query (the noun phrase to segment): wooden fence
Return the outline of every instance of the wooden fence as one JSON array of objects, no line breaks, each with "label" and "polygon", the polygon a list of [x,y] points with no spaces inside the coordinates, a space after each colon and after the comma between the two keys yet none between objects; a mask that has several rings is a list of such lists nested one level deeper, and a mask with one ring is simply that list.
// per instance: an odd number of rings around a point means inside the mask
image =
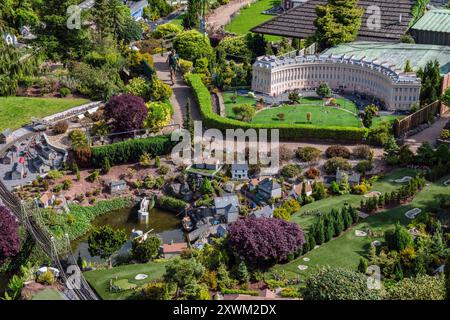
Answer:
[{"label": "wooden fence", "polygon": [[398,121],[394,121],[394,132],[396,137],[399,138],[403,137],[407,132],[423,123],[429,122],[435,115],[440,114],[441,110],[441,105],[440,101],[436,101],[432,103]]}]

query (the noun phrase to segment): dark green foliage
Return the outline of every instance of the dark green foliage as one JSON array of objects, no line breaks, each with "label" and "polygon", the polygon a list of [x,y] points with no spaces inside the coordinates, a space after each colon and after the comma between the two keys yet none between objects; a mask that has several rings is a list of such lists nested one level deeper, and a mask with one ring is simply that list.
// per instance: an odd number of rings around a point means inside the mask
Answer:
[{"label": "dark green foliage", "polygon": [[204,273],[205,269],[200,262],[193,258],[189,259],[182,259],[178,257],[177,258],[171,259],[166,266],[166,272],[164,275],[164,281],[168,283],[176,285],[177,290],[176,296],[179,296],[179,291],[184,289],[188,285],[197,283],[198,281]]},{"label": "dark green foliage", "polygon": [[127,239],[127,235],[124,230],[118,230],[114,229],[109,226],[105,225],[97,228],[93,230],[88,239],[89,253],[93,256],[99,256],[103,259],[108,259],[111,266],[111,255],[120,249]]},{"label": "dark green foliage", "polygon": [[368,262],[366,258],[362,257],[360,257],[360,259],[358,267],[358,271],[364,274],[366,274],[368,266]]},{"label": "dark green foliage", "polygon": [[344,206],[341,210],[341,214],[343,219],[344,229],[345,230],[349,228],[352,224],[352,218],[348,209],[348,208]]},{"label": "dark green foliage", "polygon": [[365,108],[362,120],[363,123],[366,128],[370,128],[372,125],[373,118],[375,117],[378,112],[378,107],[374,105],[370,105]]},{"label": "dark green foliage", "polygon": [[106,156],[103,161],[102,168],[102,172],[103,174],[107,174],[110,170],[111,166],[109,160],[108,156],[107,158]]},{"label": "dark green foliage", "polygon": [[202,184],[200,190],[200,191],[202,194],[203,195],[209,195],[213,194],[214,190],[209,179],[205,178],[204,180],[203,178]]},{"label": "dark green foliage", "polygon": [[323,49],[340,44],[340,43],[354,41],[361,25],[361,20],[364,10],[357,5],[357,0],[328,0],[326,5],[320,5],[315,8],[317,17],[314,22],[316,29],[314,38],[318,43],[320,48]]},{"label": "dark green foliage", "polygon": [[202,11],[202,1],[200,0],[188,0],[187,10],[185,14],[183,16],[182,24],[184,28],[189,29],[198,29],[199,27],[199,21]]},{"label": "dark green foliage", "polygon": [[339,236],[342,232],[344,229],[344,223],[343,218],[341,212],[335,209],[332,209],[331,214],[333,216],[334,224],[334,236]]},{"label": "dark green foliage", "polygon": [[394,275],[395,279],[399,281],[403,279],[404,276],[402,267],[400,261],[397,261],[397,262],[394,267]]},{"label": "dark green foliage", "polygon": [[250,275],[247,269],[246,265],[244,261],[241,261],[237,266],[235,273],[235,278],[241,283],[248,283],[250,279]]},{"label": "dark green foliage", "polygon": [[447,262],[444,270],[445,276],[445,282],[446,296],[447,300],[450,300],[450,254],[448,254],[447,257]]},{"label": "dark green foliage", "polygon": [[141,155],[146,152],[152,155],[163,155],[169,153],[173,145],[169,136],[158,136],[142,139],[132,139],[122,142],[115,143],[108,145],[92,148],[91,164],[95,167],[99,167],[105,157],[108,157],[111,165],[115,165],[133,162],[138,162]]},{"label": "dark green foliage", "polygon": [[417,150],[415,158],[415,163],[419,165],[424,165],[429,166],[433,165],[434,159],[434,151],[432,147],[428,141],[426,141],[421,144],[421,145]]},{"label": "dark green foliage", "polygon": [[402,250],[411,245],[412,245],[413,241],[412,237],[406,228],[397,223],[394,229],[395,230],[388,230],[385,234],[385,238],[388,246],[390,250],[402,251]]},{"label": "dark green foliage", "polygon": [[150,236],[144,240],[140,238],[133,239],[131,252],[133,256],[133,258],[140,262],[146,262],[158,256],[159,248],[161,244],[160,238],[156,236]]},{"label": "dark green foliage", "polygon": [[182,200],[167,196],[160,196],[157,200],[156,204],[157,202],[158,207],[168,210],[176,212],[179,212],[187,207],[188,204]]},{"label": "dark green foliage", "polygon": [[420,68],[417,72],[417,76],[421,78],[421,83],[420,100],[423,105],[431,103],[435,101],[439,98],[441,90],[442,79],[440,75],[440,71],[439,62],[436,60],[432,61],[428,61],[424,68]]},{"label": "dark green foliage", "polygon": [[305,300],[376,300],[380,299],[378,290],[372,290],[368,288],[366,276],[358,272],[340,268],[322,267],[316,271],[307,279],[305,288],[303,291],[303,296]]},{"label": "dark green foliage", "polygon": [[327,83],[321,83],[317,89],[316,88],[316,93],[319,97],[323,98],[328,97],[330,97],[332,92],[331,89]]}]

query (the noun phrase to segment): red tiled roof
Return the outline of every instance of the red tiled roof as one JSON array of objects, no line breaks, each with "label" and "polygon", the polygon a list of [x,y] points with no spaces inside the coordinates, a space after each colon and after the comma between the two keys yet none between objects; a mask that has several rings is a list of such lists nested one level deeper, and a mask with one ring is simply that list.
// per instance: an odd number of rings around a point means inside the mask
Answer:
[{"label": "red tiled roof", "polygon": [[[358,5],[365,8],[360,29],[358,35],[358,40],[381,41],[396,41],[408,30],[409,24],[412,18],[411,9],[415,0],[399,0],[395,1],[387,0],[359,0]],[[278,35],[287,37],[306,38],[314,34],[315,30],[314,21],[316,17],[315,9],[317,5],[325,5],[328,0],[310,0],[297,6],[272,19],[257,26],[251,29],[252,32],[265,34]],[[381,12],[380,19],[382,28],[378,30],[371,27],[374,13],[372,9],[374,5],[379,7]]]},{"label": "red tiled roof", "polygon": [[186,249],[187,249],[187,243],[183,242],[182,243],[164,244],[163,245],[163,253],[176,253],[181,252]]}]

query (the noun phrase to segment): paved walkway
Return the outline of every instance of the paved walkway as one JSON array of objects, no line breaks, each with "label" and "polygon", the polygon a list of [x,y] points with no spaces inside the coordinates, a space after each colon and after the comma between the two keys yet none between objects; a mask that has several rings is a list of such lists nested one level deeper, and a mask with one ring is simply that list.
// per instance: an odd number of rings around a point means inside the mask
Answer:
[{"label": "paved walkway", "polygon": [[236,12],[246,5],[253,2],[255,0],[231,0],[227,5],[221,6],[211,12],[207,18],[207,24],[211,27],[219,27],[224,26],[231,21],[231,16]]},{"label": "paved walkway", "polygon": [[159,54],[153,56],[154,60],[154,67],[157,73],[158,78],[162,80],[166,84],[170,85],[173,91],[173,95],[169,99],[173,107],[174,111],[174,115],[172,120],[172,124],[176,124],[183,125],[183,119],[186,114],[186,104],[189,98],[191,105],[190,112],[193,120],[201,120],[197,104],[192,94],[191,88],[188,86],[180,74],[177,74],[175,83],[172,87],[172,83],[170,79],[170,72],[168,64],[166,61],[167,59],[167,54],[164,54],[164,57]]},{"label": "paved walkway", "polygon": [[411,145],[411,150],[416,151],[421,144],[426,141],[430,143],[431,145],[435,145],[437,138],[439,138],[441,132],[447,122],[450,121],[450,112],[448,112],[443,115],[430,127],[416,134],[405,139],[405,143]]}]

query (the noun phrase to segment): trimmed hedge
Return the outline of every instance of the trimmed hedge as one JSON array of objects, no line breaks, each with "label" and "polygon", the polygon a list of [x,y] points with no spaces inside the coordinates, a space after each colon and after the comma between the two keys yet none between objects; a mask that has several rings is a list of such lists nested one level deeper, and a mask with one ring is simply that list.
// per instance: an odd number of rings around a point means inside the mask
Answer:
[{"label": "trimmed hedge", "polygon": [[220,130],[241,128],[242,129],[279,129],[280,138],[293,140],[316,139],[327,139],[356,142],[361,142],[367,135],[367,128],[344,127],[330,126],[326,127],[309,124],[257,124],[244,122],[234,119],[224,118],[213,112],[211,98],[209,91],[202,82],[199,74],[187,74],[186,79],[187,83],[191,86],[200,109],[200,113],[205,126],[211,128],[215,128]]},{"label": "trimmed hedge", "polygon": [[174,142],[172,142],[169,135],[162,135],[153,137],[141,139],[132,139],[125,141],[97,147],[92,147],[91,164],[95,167],[99,167],[102,165],[104,158],[108,158],[111,165],[115,165],[139,161],[139,157],[145,152],[149,153],[152,157],[156,156],[168,154],[174,145]]},{"label": "trimmed hedge", "polygon": [[180,199],[175,198],[168,196],[160,196],[157,200],[156,204],[159,208],[175,212],[179,212],[187,208],[188,204],[188,203]]}]

